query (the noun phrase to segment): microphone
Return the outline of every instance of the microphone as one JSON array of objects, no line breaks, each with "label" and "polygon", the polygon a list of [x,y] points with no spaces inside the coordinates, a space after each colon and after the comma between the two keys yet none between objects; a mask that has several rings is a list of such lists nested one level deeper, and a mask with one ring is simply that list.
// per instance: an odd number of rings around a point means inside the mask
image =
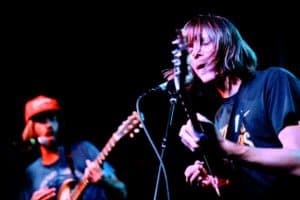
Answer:
[{"label": "microphone", "polygon": [[37,138],[37,142],[41,145],[48,146],[51,142],[49,138],[42,136],[38,137]]},{"label": "microphone", "polygon": [[155,87],[150,89],[149,92],[157,92],[174,91],[175,89],[175,85],[173,80],[169,81],[167,81],[162,83]]},{"label": "microphone", "polygon": [[[150,89],[149,92],[173,92],[177,90],[176,88],[178,83],[178,77],[177,79],[175,74],[174,77],[170,80],[162,83],[157,86]],[[192,71],[189,66],[188,68],[188,72],[186,76],[184,78],[184,84],[182,85],[186,86],[192,83],[193,79],[193,75]]]},{"label": "microphone", "polygon": [[46,146],[50,145],[53,140],[53,139],[51,136],[50,138],[45,136],[38,136],[40,137],[32,138],[28,141],[26,142],[30,145],[34,145],[38,144],[41,145]]}]

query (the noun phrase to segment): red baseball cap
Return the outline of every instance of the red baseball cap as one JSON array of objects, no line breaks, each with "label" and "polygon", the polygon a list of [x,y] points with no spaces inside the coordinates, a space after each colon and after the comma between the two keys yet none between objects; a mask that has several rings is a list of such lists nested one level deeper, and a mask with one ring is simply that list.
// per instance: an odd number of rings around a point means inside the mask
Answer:
[{"label": "red baseball cap", "polygon": [[24,115],[26,125],[23,131],[22,135],[22,139],[25,141],[30,139],[34,137],[32,129],[33,128],[32,125],[33,123],[31,119],[35,116],[44,112],[53,111],[57,111],[61,110],[61,108],[57,100],[53,98],[41,95],[38,96],[28,101],[25,106],[25,117]]}]

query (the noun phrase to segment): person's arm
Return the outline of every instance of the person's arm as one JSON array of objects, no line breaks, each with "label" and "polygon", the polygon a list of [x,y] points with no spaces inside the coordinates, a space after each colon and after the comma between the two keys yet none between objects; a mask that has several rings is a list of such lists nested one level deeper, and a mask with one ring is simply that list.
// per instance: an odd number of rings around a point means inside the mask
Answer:
[{"label": "person's arm", "polygon": [[279,134],[279,138],[283,146],[282,148],[263,148],[251,147],[237,144],[225,139],[220,143],[222,148],[227,154],[248,162],[255,163],[263,166],[281,169],[288,171],[288,173],[295,175],[300,176],[300,125],[294,125],[292,126],[288,126],[283,129]]},{"label": "person's arm", "polygon": [[[248,162],[258,164],[263,166],[281,169],[286,171],[291,174],[295,175],[300,176],[300,121],[298,125],[293,125],[287,126],[281,130],[278,136],[283,146],[282,148],[265,148],[251,147],[235,143],[223,138],[220,133],[217,133],[217,137],[221,148],[226,154],[235,158]],[[187,124],[183,125],[180,131],[179,136],[181,137],[181,141],[192,151],[194,151],[199,148],[199,139],[194,133],[194,131],[190,121],[188,121]],[[203,116],[199,115],[197,117],[199,121],[207,121]]]},{"label": "person's arm", "polygon": [[93,162],[90,160],[94,160],[100,155],[100,151],[91,143],[87,141],[84,141],[80,142],[77,148],[77,155],[86,155],[87,160],[86,161],[85,176],[88,178],[89,182],[96,184],[100,184],[101,186],[105,186],[106,190],[111,191],[113,191],[113,193],[118,194],[118,198],[125,199],[127,196],[127,191],[124,183],[117,178],[114,168],[106,161],[104,161],[100,168],[98,161],[97,162]]},{"label": "person's arm", "polygon": [[113,191],[115,194],[117,190],[118,195],[117,193],[118,198],[124,199],[127,198],[127,192],[125,184],[121,181],[118,178],[114,172],[114,169],[106,162],[104,162],[103,167],[102,169],[97,162],[91,162],[90,160],[86,160],[86,163],[87,167],[86,167],[84,176],[86,176],[90,183],[98,184],[98,183],[106,187],[108,191]]},{"label": "person's arm", "polygon": [[121,197],[121,199],[126,199],[128,195],[127,193],[127,189],[125,183],[119,179],[115,173],[114,169],[106,162],[103,165],[103,170],[102,168],[103,176],[102,181],[106,183],[114,194],[117,190],[119,195],[116,196]]}]

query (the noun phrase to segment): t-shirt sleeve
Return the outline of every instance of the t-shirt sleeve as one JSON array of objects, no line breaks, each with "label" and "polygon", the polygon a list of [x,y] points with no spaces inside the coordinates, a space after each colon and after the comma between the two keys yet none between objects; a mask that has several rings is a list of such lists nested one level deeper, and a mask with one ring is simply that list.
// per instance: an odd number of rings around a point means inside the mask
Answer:
[{"label": "t-shirt sleeve", "polygon": [[[81,144],[81,150],[85,152],[86,158],[84,159],[88,159],[94,161],[96,158],[100,153],[99,149],[94,145],[91,143],[87,141],[83,141]],[[104,161],[102,165],[103,170],[107,173],[109,174],[113,174],[115,170],[114,169],[107,161]]]},{"label": "t-shirt sleeve", "polygon": [[300,115],[300,110],[299,106],[300,102],[300,80],[288,71],[284,69],[275,70],[271,73],[267,80],[266,88],[267,94],[266,100],[267,102],[267,113],[269,113],[269,118],[274,129],[278,133],[285,127],[291,125],[295,125],[299,123],[300,118],[299,113]]}]

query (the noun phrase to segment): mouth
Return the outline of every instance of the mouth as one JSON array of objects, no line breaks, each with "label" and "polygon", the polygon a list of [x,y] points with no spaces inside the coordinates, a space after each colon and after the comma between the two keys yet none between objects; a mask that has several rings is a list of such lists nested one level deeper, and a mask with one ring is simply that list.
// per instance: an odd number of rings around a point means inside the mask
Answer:
[{"label": "mouth", "polygon": [[46,131],[48,132],[43,136],[51,138],[52,136],[53,138],[55,134],[54,133],[52,130],[48,130],[50,131]]},{"label": "mouth", "polygon": [[54,135],[48,135],[50,134],[46,135],[41,137],[48,138],[50,140],[54,139]]},{"label": "mouth", "polygon": [[201,69],[205,67],[205,64],[202,64],[198,66],[197,69]]}]

